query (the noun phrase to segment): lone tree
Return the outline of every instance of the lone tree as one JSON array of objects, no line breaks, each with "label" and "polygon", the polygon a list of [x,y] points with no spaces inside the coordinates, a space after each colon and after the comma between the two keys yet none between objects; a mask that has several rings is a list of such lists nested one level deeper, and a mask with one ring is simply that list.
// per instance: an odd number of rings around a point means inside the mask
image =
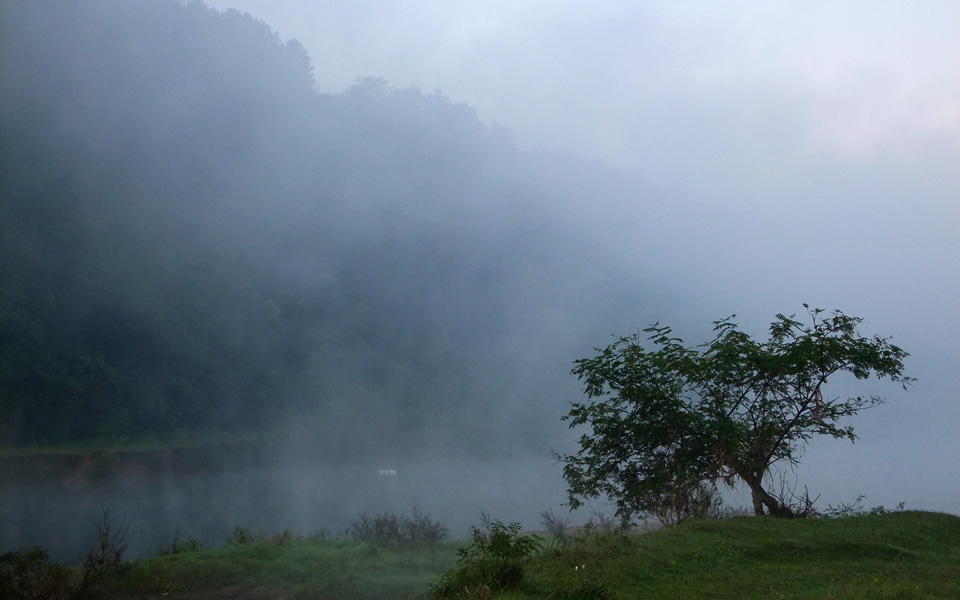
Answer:
[{"label": "lone tree", "polygon": [[852,426],[841,426],[840,420],[883,402],[881,397],[830,398],[824,394],[828,378],[844,371],[864,380],[873,375],[906,385],[914,379],[903,375],[903,360],[908,354],[885,337],[863,337],[857,329],[862,320],[836,311],[828,314],[804,304],[811,324],[778,314],[770,327],[770,340],[761,344],[739,330],[733,316],[714,323],[715,339],[701,346],[689,349],[665,327],[656,324],[645,331],[655,350],[645,350],[639,333],[618,339],[593,358],[577,360],[572,373],[585,383],[588,402],[575,404],[564,418],[573,427],[587,425],[591,432],[582,435],[576,455],[555,455],[563,463],[571,507],[579,507],[584,500],[605,495],[616,502],[618,515],[626,519],[637,513],[664,514],[665,506],[679,514],[721,481],[733,486],[740,479],[751,489],[755,515],[794,516],[789,504],[764,489],[764,477],[777,462],[798,463],[800,449],[816,434],[856,440]]}]

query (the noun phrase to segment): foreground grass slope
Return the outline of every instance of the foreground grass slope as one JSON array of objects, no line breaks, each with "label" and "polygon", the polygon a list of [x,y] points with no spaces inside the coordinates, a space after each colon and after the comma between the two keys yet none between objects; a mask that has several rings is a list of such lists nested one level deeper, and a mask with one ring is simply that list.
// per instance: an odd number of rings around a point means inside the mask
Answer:
[{"label": "foreground grass slope", "polygon": [[[505,599],[620,598],[800,599],[827,598],[874,599],[960,598],[960,516],[910,511],[833,519],[778,520],[745,516],[724,521],[701,521],[643,535],[582,535],[552,546],[528,564],[526,576],[519,588],[498,596]],[[109,582],[109,598],[339,598],[350,599],[415,597],[425,592],[438,575],[455,564],[457,544],[411,545],[376,545],[343,541],[275,538],[255,543],[159,556],[134,562]],[[488,591],[480,589],[463,597],[488,598]]]},{"label": "foreground grass slope", "polygon": [[230,545],[217,549],[168,554],[137,561],[108,581],[106,596],[113,598],[237,598],[256,599],[279,598],[341,598],[360,599],[412,597],[418,595],[437,577],[455,562],[456,544],[429,544],[379,545],[339,540],[319,540],[301,539],[286,541],[278,538],[250,544]]},{"label": "foreground grass slope", "polygon": [[916,512],[901,512],[836,519],[777,520],[744,516],[726,521],[695,522],[643,536],[608,536],[574,544],[545,554],[531,565],[524,587],[502,598],[647,598],[776,599],[851,598],[960,598],[960,518],[951,515]]}]

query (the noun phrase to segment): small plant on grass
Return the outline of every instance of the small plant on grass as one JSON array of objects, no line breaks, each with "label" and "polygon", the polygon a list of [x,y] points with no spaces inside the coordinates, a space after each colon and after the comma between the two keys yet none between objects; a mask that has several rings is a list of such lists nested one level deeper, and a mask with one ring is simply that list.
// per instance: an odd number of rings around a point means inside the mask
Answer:
[{"label": "small plant on grass", "polygon": [[884,515],[886,514],[902,512],[905,508],[906,503],[902,501],[893,509],[886,509],[883,505],[875,506],[869,510],[868,514],[873,515]]},{"label": "small plant on grass", "polygon": [[586,564],[575,565],[570,576],[562,578],[549,597],[559,600],[611,600],[613,596],[607,585],[594,573],[587,569]]},{"label": "small plant on grass", "polygon": [[380,513],[371,517],[362,512],[356,519],[352,519],[347,530],[353,540],[357,541],[383,543],[397,543],[401,541],[400,523],[398,515],[394,513]]},{"label": "small plant on grass", "polygon": [[185,540],[180,540],[180,531],[177,529],[169,551],[165,552],[167,554],[177,554],[189,552],[195,552],[200,550],[204,547],[197,537],[191,537]]},{"label": "small plant on grass", "polygon": [[552,509],[540,512],[540,523],[552,538],[552,540],[558,544],[563,544],[567,539],[567,534],[569,527],[569,519],[556,514]]},{"label": "small plant on grass", "polygon": [[584,530],[588,533],[610,534],[619,529],[625,529],[628,523],[613,516],[609,516],[597,509],[591,507],[591,517],[584,526]]},{"label": "small plant on grass", "polygon": [[228,546],[232,546],[256,544],[262,543],[265,538],[265,534],[261,533],[254,533],[245,527],[235,526],[232,536],[227,539],[226,543]]},{"label": "small plant on grass", "polygon": [[92,596],[95,592],[102,589],[107,574],[120,569],[123,555],[128,547],[127,537],[129,529],[129,522],[124,515],[119,519],[111,518],[109,508],[104,508],[102,514],[101,519],[96,526],[98,537],[97,541],[82,562],[82,578],[79,586],[74,594],[74,598],[83,598]]},{"label": "small plant on grass", "polygon": [[773,483],[776,479],[775,473],[779,473],[779,492],[771,492],[779,504],[787,509],[787,515],[791,518],[810,518],[820,516],[820,512],[815,505],[820,496],[811,498],[809,491],[805,485],[802,493],[798,492],[799,485],[794,476],[794,482],[790,482],[788,474],[784,471],[773,468],[767,477],[771,482],[771,489],[775,489]]},{"label": "small plant on grass", "polygon": [[523,579],[526,566],[532,556],[543,548],[543,538],[534,534],[521,535],[522,529],[519,523],[504,524],[497,520],[486,523],[489,529],[486,533],[476,527],[472,528],[473,543],[458,551],[457,567],[444,574],[439,582],[431,587],[427,597],[437,600],[489,597],[499,592],[517,588]]},{"label": "small plant on grass", "polygon": [[493,521],[488,511],[482,510],[481,509],[479,517],[482,528],[489,534],[492,530],[492,525]]},{"label": "small plant on grass", "polygon": [[226,540],[226,546],[258,545],[262,544],[283,545],[289,542],[302,539],[302,537],[288,529],[278,532],[268,534],[261,531],[256,533],[244,527],[236,526],[232,535]]},{"label": "small plant on grass", "polygon": [[840,502],[837,506],[829,505],[827,509],[816,515],[825,518],[844,518],[861,516],[866,515],[880,515],[903,511],[905,506],[905,502],[901,502],[893,509],[887,509],[882,505],[877,506],[868,510],[864,508],[862,502],[867,496],[860,494],[853,502],[847,503]]},{"label": "small plant on grass", "polygon": [[104,509],[100,520],[96,525],[98,539],[85,558],[81,560],[80,571],[78,575],[65,566],[52,563],[46,548],[37,546],[24,551],[7,553],[0,556],[0,598],[41,598],[52,600],[65,599],[80,600],[98,597],[102,591],[105,579],[109,573],[121,570],[123,555],[128,545],[127,538],[129,523],[124,516],[119,519],[111,518],[109,509]]},{"label": "small plant on grass", "polygon": [[866,497],[861,494],[853,502],[840,502],[837,506],[829,505],[819,516],[826,518],[842,518],[858,516],[863,514],[862,502]]},{"label": "small plant on grass", "polygon": [[300,539],[300,536],[287,529],[283,531],[264,536],[264,541],[270,543],[277,545],[281,545]]},{"label": "small plant on grass", "polygon": [[718,520],[726,520],[738,517],[753,516],[755,511],[744,505],[740,504],[735,506],[720,506],[715,512],[711,514],[711,518]]},{"label": "small plant on grass", "polygon": [[389,513],[381,513],[371,517],[365,514],[360,514],[356,519],[351,520],[347,531],[355,541],[371,542],[384,544],[395,543],[417,542],[434,543],[441,542],[449,536],[449,529],[442,523],[434,520],[414,508],[409,516],[403,514]]},{"label": "small plant on grass", "polygon": [[434,543],[438,543],[443,541],[449,537],[449,529],[443,522],[435,521],[415,508],[413,508],[409,517],[405,516],[401,518],[401,529],[404,537],[404,541]]},{"label": "small plant on grass", "polygon": [[51,599],[70,598],[73,594],[73,589],[70,584],[70,571],[65,567],[51,562],[48,551],[43,547],[37,546],[26,550],[6,553],[0,556],[0,591],[4,598],[19,599],[47,598]]}]

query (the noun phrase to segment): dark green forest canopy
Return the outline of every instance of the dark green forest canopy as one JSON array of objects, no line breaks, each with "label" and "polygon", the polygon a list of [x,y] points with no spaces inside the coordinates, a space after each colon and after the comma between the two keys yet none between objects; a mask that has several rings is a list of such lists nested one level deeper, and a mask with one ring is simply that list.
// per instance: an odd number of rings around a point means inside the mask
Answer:
[{"label": "dark green forest canopy", "polygon": [[[604,291],[620,278],[597,266],[611,260],[575,219],[550,209],[582,194],[599,204],[616,175],[578,163],[580,171],[595,170],[610,181],[585,185],[549,173],[542,158],[518,150],[506,136],[490,132],[471,107],[413,89],[396,90],[380,79],[366,79],[340,95],[318,92],[309,58],[297,41],[284,42],[263,23],[236,11],[218,12],[197,2],[90,0],[79,2],[5,2],[0,21],[0,329],[0,440],[9,443],[55,442],[105,436],[161,434],[188,429],[251,429],[279,422],[285,414],[310,412],[331,423],[349,422],[385,438],[469,420],[472,433],[451,436],[464,444],[480,443],[494,426],[526,430],[548,403],[552,422],[557,405],[536,371],[550,361],[562,372],[582,331],[592,326],[591,301],[636,303],[637,288],[620,283],[617,300]],[[470,417],[504,413],[504,424]]]}]

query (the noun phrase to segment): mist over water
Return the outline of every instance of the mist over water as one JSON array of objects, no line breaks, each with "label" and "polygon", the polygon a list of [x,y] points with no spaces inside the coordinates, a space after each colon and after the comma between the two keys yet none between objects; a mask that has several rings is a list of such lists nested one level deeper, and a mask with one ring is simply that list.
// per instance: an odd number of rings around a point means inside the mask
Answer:
[{"label": "mist over water", "polygon": [[195,537],[207,548],[224,545],[237,526],[268,534],[290,531],[303,536],[321,532],[330,537],[349,538],[348,528],[361,514],[408,513],[414,509],[448,526],[453,538],[467,538],[471,526],[480,526],[481,510],[505,522],[521,522],[534,529],[539,528],[539,511],[557,509],[566,497],[557,465],[548,458],[486,459],[421,458],[415,461],[329,463],[300,460],[288,465],[208,464],[198,471],[169,458],[135,465],[135,459],[98,474],[11,483],[9,479],[0,488],[5,502],[0,510],[4,525],[0,533],[0,545],[6,548],[45,545],[55,559],[71,562],[91,548],[105,507],[117,527],[124,518],[129,522],[129,559],[171,550],[176,535],[181,543]]},{"label": "mist over water", "polygon": [[103,508],[130,518],[131,553],[148,554],[170,545],[176,532],[219,546],[236,527],[307,534],[323,527],[339,532],[361,512],[422,510],[462,537],[483,509],[495,518],[536,527],[538,512],[563,502],[562,477],[548,454],[569,449],[574,436],[559,419],[579,393],[569,363],[644,312],[651,321],[671,297],[651,282],[623,276],[637,266],[604,232],[626,219],[655,238],[663,223],[642,221],[615,199],[657,196],[659,190],[607,167],[563,155],[520,151],[504,132],[484,126],[473,109],[443,97],[366,78],[340,95],[315,92],[304,51],[248,16],[166,1],[137,6],[105,0],[66,6],[19,3],[4,12],[4,77],[19,83],[3,101],[4,170],[0,228],[6,293],[0,313],[4,326],[2,434],[18,444],[102,441],[109,446],[146,436],[203,439],[268,430],[276,437],[247,462],[238,457],[209,460],[204,451],[85,453],[75,459],[8,460],[3,488],[3,545],[47,544],[60,558],[83,552]]},{"label": "mist over water", "polygon": [[[364,19],[330,8],[327,38],[286,40],[289,18],[271,19],[272,3],[251,15],[194,2],[89,0],[71,3],[9,1],[0,16],[0,446],[90,442],[112,446],[145,438],[209,441],[270,431],[280,439],[225,456],[178,450],[4,460],[0,488],[0,550],[41,543],[67,561],[87,549],[103,508],[131,519],[131,554],[146,555],[170,546],[175,532],[219,546],[238,525],[252,530],[339,533],[361,512],[422,510],[462,537],[481,511],[535,529],[541,509],[558,509],[566,497],[560,469],[548,454],[573,450],[578,434],[559,419],[583,395],[570,364],[623,335],[660,321],[693,345],[710,338],[712,321],[736,314],[745,331],[762,338],[775,313],[801,313],[803,302],[867,318],[865,333],[889,335],[910,353],[906,372],[919,380],[907,393],[882,385],[836,382],[832,395],[878,393],[891,401],[855,420],[860,439],[854,446],[815,439],[796,474],[826,505],[868,495],[864,503],[959,512],[958,431],[960,244],[957,202],[960,141],[954,122],[932,99],[927,122],[842,119],[862,97],[894,99],[871,86],[899,82],[821,60],[822,73],[796,61],[777,66],[793,45],[758,65],[730,40],[756,41],[736,18],[733,36],[653,2],[573,17],[566,5],[527,28],[528,11],[489,5],[506,41],[524,32],[523,48],[591,76],[583,86],[553,69],[513,70],[515,59],[493,69],[504,48],[471,45],[421,54],[390,51],[431,78],[457,64],[456,98],[407,86],[407,72],[348,80],[318,49],[363,38]],[[609,44],[625,43],[601,24],[612,18],[627,27],[641,12],[649,28],[685,34],[642,37],[670,68],[639,59],[632,32],[621,61],[595,62],[596,53],[568,54],[599,34]],[[709,59],[656,46],[672,40],[708,39]],[[857,92],[833,91],[830,72]],[[494,126],[491,113],[517,120]],[[463,13],[438,11],[461,25]],[[344,65],[365,58],[352,48]],[[397,9],[382,6],[381,25]]]}]

